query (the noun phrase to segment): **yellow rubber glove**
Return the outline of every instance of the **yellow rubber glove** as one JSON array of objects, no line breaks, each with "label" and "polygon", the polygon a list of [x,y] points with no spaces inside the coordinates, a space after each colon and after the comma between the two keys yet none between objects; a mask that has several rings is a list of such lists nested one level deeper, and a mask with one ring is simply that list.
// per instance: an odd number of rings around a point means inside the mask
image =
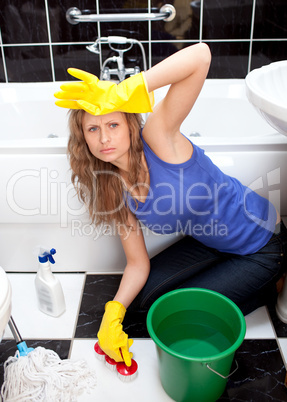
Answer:
[{"label": "yellow rubber glove", "polygon": [[93,115],[101,115],[110,113],[116,111],[131,113],[141,113],[152,112],[152,108],[154,104],[154,97],[153,93],[148,93],[144,75],[140,73],[126,79],[118,84],[108,81],[101,81],[94,75],[78,69],[72,68],[68,69],[69,74],[83,81],[63,84],[61,87],[62,91],[57,92],[53,95],[60,100],[55,102],[57,106],[72,109],[83,109],[87,112]]},{"label": "yellow rubber glove", "polygon": [[128,339],[128,335],[123,331],[122,322],[124,318],[126,311],[125,307],[121,303],[117,301],[109,301],[105,306],[105,311],[98,334],[97,334],[99,342],[100,347],[106,354],[117,362],[124,361],[127,366],[131,366],[131,359],[133,355],[129,352],[129,348],[133,343],[133,339]]}]

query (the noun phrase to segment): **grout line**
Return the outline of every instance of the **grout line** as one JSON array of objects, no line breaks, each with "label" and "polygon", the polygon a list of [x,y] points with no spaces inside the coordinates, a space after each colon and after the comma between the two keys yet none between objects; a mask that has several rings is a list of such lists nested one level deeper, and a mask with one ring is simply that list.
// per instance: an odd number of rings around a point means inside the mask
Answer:
[{"label": "grout line", "polygon": [[174,39],[176,40],[151,40],[151,43],[197,43],[200,41],[196,39],[192,40],[178,40]]},{"label": "grout line", "polygon": [[[102,47],[100,42],[99,44],[99,48],[100,50],[99,55],[100,71],[102,71],[102,67],[103,63],[102,58]],[[97,23],[98,34],[98,38],[102,37],[101,36],[101,24],[99,20]],[[96,0],[96,9],[98,15],[100,12],[99,0]]]},{"label": "grout line", "polygon": [[[250,42],[250,38],[246,39],[224,39],[221,38],[217,39],[204,39],[204,43],[205,42],[213,43],[211,42],[217,43],[221,42],[226,43],[239,43],[243,42],[246,43]],[[151,40],[151,42],[156,43],[189,43],[200,42],[200,39],[185,39],[179,40],[173,39],[171,40]],[[268,39],[252,39],[253,42],[286,42],[287,40],[287,39],[275,38],[270,39],[266,38]]]},{"label": "grout line", "polygon": [[284,353],[282,347],[278,338],[276,338],[277,343],[279,351],[283,361],[285,368],[286,370],[287,368],[287,364]]},{"label": "grout line", "polygon": [[82,287],[80,294],[79,302],[74,325],[74,329],[73,332],[72,337],[70,340],[70,346],[68,356],[68,358],[70,358],[72,353],[75,337],[78,321],[79,316],[83,298],[85,285],[86,283],[87,272],[85,272],[83,280]]},{"label": "grout line", "polygon": [[274,334],[274,338],[271,338],[277,340],[277,333],[273,323],[273,321],[268,308],[266,305],[264,306],[269,320],[269,322],[272,328]]},{"label": "grout line", "polygon": [[250,40],[249,53],[248,62],[248,66],[247,75],[250,71],[251,67],[252,54],[253,40],[254,26],[255,14],[256,4],[256,0],[253,0],[252,14],[251,19],[251,23]]},{"label": "grout line", "polygon": [[107,271],[87,272],[86,273],[87,276],[92,275],[122,275],[124,271],[123,270],[121,271],[111,271],[107,272]]},{"label": "grout line", "polygon": [[54,61],[52,48],[51,33],[49,16],[49,12],[48,7],[47,0],[45,0],[45,8],[46,16],[47,28],[49,43],[50,58],[52,75],[52,81],[55,82],[55,74]]},{"label": "grout line", "polygon": [[[43,46],[59,46],[82,45],[89,45],[95,42],[92,41],[87,41],[83,42],[55,42],[51,43],[47,42],[35,43],[19,43],[5,44],[1,44],[1,47],[5,48],[14,47],[20,47]],[[144,44],[155,43],[196,43],[201,41],[201,39],[183,39],[161,40],[154,40],[143,40],[140,42]],[[250,42],[250,38],[246,39],[221,39],[223,38],[218,39],[204,39],[204,42],[214,43],[223,42],[229,43],[235,42],[233,43],[244,42]],[[252,38],[252,42],[286,42],[287,38]]]},{"label": "grout line", "polygon": [[275,335],[275,339],[283,362],[286,369],[287,369],[287,362],[286,362],[284,354],[282,349],[281,346],[273,321],[268,308],[269,307],[265,306],[270,323],[272,328]]},{"label": "grout line", "polygon": [[[148,59],[149,57],[148,65],[148,69],[152,67],[152,47],[151,30],[151,22],[149,19],[148,24]],[[151,11],[151,0],[149,0],[148,3],[148,13],[152,12]]]},{"label": "grout line", "polygon": [[252,38],[252,41],[255,42],[267,42],[265,41],[272,42],[286,42],[287,40],[286,38]]},{"label": "grout line", "polygon": [[199,41],[202,42],[202,38],[203,24],[203,12],[204,0],[201,0],[200,11],[200,22],[199,37]]},{"label": "grout line", "polygon": [[76,318],[75,320],[73,332],[71,340],[72,341],[75,337],[78,321],[79,316],[82,302],[84,293],[85,284],[86,282],[87,272],[85,272],[84,275],[82,286],[81,290],[80,295],[77,312],[76,314]]},{"label": "grout line", "polygon": [[73,337],[71,340],[70,338],[70,345],[68,355],[68,359],[72,358],[71,357],[73,347],[74,339]]},{"label": "grout line", "polygon": [[2,58],[4,72],[5,82],[8,83],[8,78],[6,62],[5,58],[4,49],[2,38],[1,27],[0,29],[0,42]]}]

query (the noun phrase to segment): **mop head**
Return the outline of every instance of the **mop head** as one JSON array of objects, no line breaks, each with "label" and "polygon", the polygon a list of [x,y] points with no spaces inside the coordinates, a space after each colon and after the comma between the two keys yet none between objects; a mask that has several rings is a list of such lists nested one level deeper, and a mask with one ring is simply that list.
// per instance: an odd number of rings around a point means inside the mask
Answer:
[{"label": "mop head", "polygon": [[84,391],[88,391],[96,385],[96,377],[94,371],[90,370],[85,361],[73,361],[69,359],[63,360],[52,350],[48,350],[42,347],[37,347],[26,356],[20,356],[18,350],[15,355],[8,358],[4,365],[4,382],[1,388],[1,395],[4,402],[23,402],[31,401],[68,402],[77,401],[77,397]]}]

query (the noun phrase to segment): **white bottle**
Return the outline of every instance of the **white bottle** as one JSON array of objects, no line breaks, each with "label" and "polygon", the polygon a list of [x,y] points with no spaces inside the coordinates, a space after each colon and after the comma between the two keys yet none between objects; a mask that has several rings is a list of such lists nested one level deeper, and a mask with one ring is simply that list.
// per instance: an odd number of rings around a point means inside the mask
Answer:
[{"label": "white bottle", "polygon": [[50,262],[54,265],[55,261],[52,255],[56,253],[56,249],[52,249],[49,251],[45,251],[41,253],[38,257],[39,261],[39,269],[35,279],[35,284],[38,301],[38,305],[40,310],[45,313],[54,317],[58,317],[64,312],[66,308],[64,296],[61,284],[56,276],[52,273],[50,263]]}]

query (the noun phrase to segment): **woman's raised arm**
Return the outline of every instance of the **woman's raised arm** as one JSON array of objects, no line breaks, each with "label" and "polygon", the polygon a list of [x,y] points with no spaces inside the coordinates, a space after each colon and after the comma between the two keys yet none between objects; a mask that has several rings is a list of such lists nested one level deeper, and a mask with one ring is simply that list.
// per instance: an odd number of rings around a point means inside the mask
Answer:
[{"label": "woman's raised arm", "polygon": [[159,88],[167,85],[171,85],[167,94],[155,107],[153,112],[149,116],[144,129],[144,138],[152,149],[157,153],[159,140],[170,140],[174,141],[179,132],[181,124],[192,108],[201,90],[207,75],[209,69],[211,58],[209,47],[203,43],[199,43],[183,49],[170,56],[144,73],[146,81],[148,87],[148,91],[153,91]]}]

